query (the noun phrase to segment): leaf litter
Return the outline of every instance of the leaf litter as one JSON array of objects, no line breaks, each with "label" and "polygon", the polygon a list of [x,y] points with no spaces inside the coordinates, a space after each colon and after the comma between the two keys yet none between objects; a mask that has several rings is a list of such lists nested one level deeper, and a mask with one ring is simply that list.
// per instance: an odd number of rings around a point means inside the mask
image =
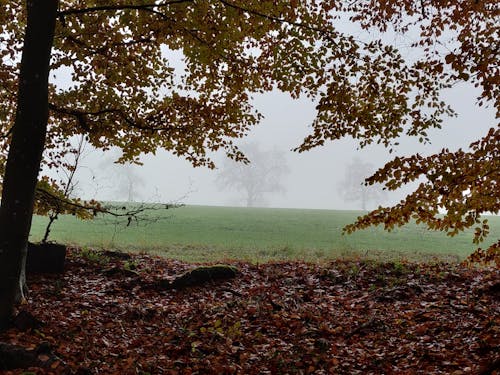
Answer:
[{"label": "leaf litter", "polygon": [[[239,269],[237,278],[180,289],[164,289],[160,281],[170,280],[192,268],[193,264],[142,254],[131,255],[130,259],[101,255],[87,258],[77,249],[70,249],[65,273],[61,275],[33,275],[29,277],[30,301],[22,310],[31,314],[42,323],[28,329],[12,328],[0,335],[0,341],[32,349],[42,345],[49,346],[58,359],[48,367],[27,370],[41,374],[399,374],[498,374],[500,335],[500,271],[496,269],[480,269],[442,263],[380,263],[368,261],[340,260],[319,264],[288,262],[258,264],[228,262]],[[23,374],[27,369],[15,369],[4,374]]]}]

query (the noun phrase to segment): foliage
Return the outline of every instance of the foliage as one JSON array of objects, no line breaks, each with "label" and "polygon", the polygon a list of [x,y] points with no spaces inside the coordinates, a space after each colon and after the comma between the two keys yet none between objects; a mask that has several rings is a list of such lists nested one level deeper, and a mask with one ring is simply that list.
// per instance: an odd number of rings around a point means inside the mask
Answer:
[{"label": "foliage", "polygon": [[[455,112],[440,99],[440,91],[464,80],[480,89],[479,105],[492,104],[500,115],[498,25],[498,5],[495,0],[442,2],[423,1],[308,1],[170,0],[158,3],[117,1],[110,4],[103,1],[84,0],[77,3],[61,0],[51,62],[52,73],[68,72],[73,80],[66,88],[50,84],[50,116],[44,165],[57,169],[73,135],[83,135],[92,146],[105,150],[115,146],[122,150],[120,161],[139,162],[139,155],[163,148],[188,159],[195,165],[215,166],[206,153],[222,149],[233,159],[242,160],[243,156],[233,143],[233,139],[243,137],[262,116],[252,108],[252,94],[278,89],[293,97],[306,96],[317,102],[317,115],[312,125],[312,132],[297,149],[304,151],[345,136],[354,137],[362,147],[375,142],[393,148],[404,133],[428,143],[428,130],[441,127],[444,117]],[[465,227],[478,226],[476,241],[480,241],[488,231],[477,217],[486,212],[498,213],[499,202],[498,129],[492,128],[489,134],[471,146],[471,151],[443,151],[425,158],[418,155],[396,159],[379,170],[370,181],[384,182],[388,188],[422,176],[428,179],[400,205],[374,212],[347,228],[347,232],[370,224],[384,223],[388,227],[406,223],[412,218],[453,234]],[[17,93],[17,79],[26,15],[23,1],[0,0],[0,170],[3,166],[11,134]],[[398,49],[375,37],[365,41],[341,30],[347,20],[369,31],[412,33],[416,35],[414,46],[420,56],[411,61],[405,61]],[[168,57],[172,51],[182,54],[185,70],[178,69]],[[450,209],[447,219],[439,220],[437,208]]]},{"label": "foliage", "polygon": [[[443,150],[440,154],[424,157],[418,154],[407,158],[396,158],[387,164],[367,180],[370,184],[384,182],[388,189],[395,190],[403,184],[417,180],[421,177],[426,177],[425,182],[421,182],[417,189],[396,206],[388,208],[379,208],[360,218],[355,224],[346,226],[347,232],[374,224],[383,223],[386,229],[392,229],[396,225],[406,224],[410,219],[425,223],[431,229],[446,231],[449,236],[453,236],[467,228],[475,226],[474,243],[479,244],[489,233],[488,219],[480,220],[481,215],[488,212],[498,213],[500,209],[500,129],[491,129],[486,137],[470,146],[471,152]],[[499,243],[493,245],[485,252],[478,250],[471,259],[475,260],[494,261],[500,266]],[[443,216],[439,214],[442,209],[446,210]]]},{"label": "foliage", "polygon": [[[94,201],[85,202],[77,198],[70,198],[65,191],[61,189],[60,185],[54,180],[44,176],[39,181],[37,185],[36,196],[35,214],[48,216],[53,213],[73,215],[81,219],[92,219],[96,211],[93,213],[90,207],[95,208],[97,210],[101,207],[98,202]],[[88,204],[90,209],[82,209],[84,204]]]},{"label": "foliage", "polygon": [[265,151],[260,149],[258,144],[252,143],[239,146],[248,160],[248,164],[226,159],[217,177],[217,185],[222,189],[234,189],[243,192],[246,197],[246,207],[252,207],[260,205],[264,205],[264,194],[284,192],[286,189],[282,181],[283,177],[290,172],[283,153],[275,149]]},{"label": "foliage", "polygon": [[[431,77],[445,87],[450,87],[460,81],[467,81],[481,89],[478,101],[479,106],[489,102],[494,105],[498,119],[500,115],[499,61],[500,51],[498,42],[500,30],[496,19],[499,9],[495,1],[473,2],[461,1],[454,3],[425,1],[417,2],[371,2],[357,1],[351,3],[356,12],[350,19],[362,24],[364,28],[386,31],[389,27],[402,34],[416,29],[420,37],[412,46],[423,49],[424,55],[406,72],[409,76],[394,78],[399,82],[405,82],[407,78],[419,80],[422,74]],[[473,243],[480,243],[488,233],[487,221],[478,219],[483,213],[498,213],[500,209],[500,156],[500,129],[498,125],[480,140],[470,145],[470,151],[459,150],[454,152],[444,149],[438,154],[424,157],[418,154],[407,158],[397,158],[387,164],[367,180],[370,184],[383,182],[390,191],[406,183],[425,177],[418,189],[395,207],[377,209],[345,228],[348,233],[366,226],[383,223],[387,229],[408,223],[412,219],[425,223],[431,229],[443,230],[452,236],[465,228],[476,226]],[[407,121],[407,115],[413,122],[406,134],[413,135],[420,133],[420,141],[427,141],[426,129],[434,126],[439,127],[433,116],[446,108],[442,107],[425,119],[414,109],[425,100],[417,91],[414,104],[408,106],[407,100],[396,104],[402,110],[399,125],[392,127],[382,113],[377,110],[371,112],[382,121],[377,122],[361,111],[367,107],[371,111],[371,100],[364,101],[372,95],[380,95],[381,100],[388,104],[386,90],[387,80],[391,81],[389,68],[385,77],[367,77],[365,96],[348,102],[354,113],[347,124],[343,121],[330,121],[332,117],[327,115],[337,111],[341,120],[344,114],[340,107],[346,105],[345,100],[334,100],[328,95],[322,98],[318,106],[318,119],[313,123],[314,134],[308,137],[299,150],[305,150],[323,143],[327,139],[336,139],[348,135],[361,140],[361,145],[375,141],[390,145],[390,139],[397,139]],[[470,259],[500,262],[499,242],[484,251],[478,250]],[[443,219],[439,215],[440,210],[447,211]],[[337,90],[337,96],[344,95],[345,90]],[[429,92],[429,98],[438,94]],[[364,84],[362,77],[357,83]]]},{"label": "foliage", "polygon": [[500,241],[498,241],[486,249],[478,248],[474,253],[470,255],[469,259],[471,262],[494,263],[496,263],[497,267],[500,267],[499,257],[500,251]]},{"label": "foliage", "polygon": [[[345,228],[347,232],[382,222],[387,229],[407,223],[412,219],[425,223],[429,228],[444,231],[451,236],[466,228],[475,227],[474,243],[480,243],[489,232],[487,220],[479,220],[483,213],[498,213],[500,209],[500,128],[498,124],[495,128],[491,128],[483,138],[471,144],[468,151],[443,149],[440,153],[426,157],[419,154],[404,158],[396,158],[381,168],[367,180],[370,184],[383,182],[389,190],[394,190],[403,184],[423,178],[417,190],[396,206],[378,209],[358,219],[356,223]],[[434,76],[436,80],[450,86],[464,80],[481,89],[477,105],[492,104],[496,111],[496,118],[500,118],[500,68],[498,64],[500,53],[499,43],[500,31],[497,20],[499,9],[496,1],[472,2],[462,1],[452,3],[425,1],[418,2],[391,2],[379,7],[371,6],[374,2],[357,2],[359,13],[351,17],[367,28],[374,27],[382,31],[392,28],[397,32],[405,33],[413,29],[420,35],[414,46],[423,49],[423,56],[414,65],[423,74]],[[500,265],[499,241],[485,251],[478,249],[469,259],[487,262],[493,261]],[[351,131],[358,131],[359,127],[353,126]],[[445,211],[444,218],[439,215],[440,211]],[[416,103],[421,99],[417,93]],[[410,114],[420,116],[408,109]]]},{"label": "foliage", "polygon": [[137,263],[137,274],[108,272],[109,267],[120,267],[123,261],[112,257],[106,265],[86,260],[70,250],[67,272],[59,278],[40,275],[30,277],[32,303],[24,307],[44,323],[39,328],[23,331],[13,328],[0,335],[0,341],[34,349],[44,342],[58,359],[49,369],[31,368],[35,373],[120,373],[124,374],[167,373],[287,373],[292,374],[311,373],[417,373],[434,374],[483,373],[497,363],[500,328],[498,309],[499,271],[492,269],[472,269],[444,264],[400,264],[349,261],[309,264],[300,262],[259,264],[235,263],[240,271],[238,277],[213,283],[208,287],[194,287],[182,290],[163,290],[155,288],[159,280],[183,273],[193,265],[144,255],[136,255],[131,259]]}]

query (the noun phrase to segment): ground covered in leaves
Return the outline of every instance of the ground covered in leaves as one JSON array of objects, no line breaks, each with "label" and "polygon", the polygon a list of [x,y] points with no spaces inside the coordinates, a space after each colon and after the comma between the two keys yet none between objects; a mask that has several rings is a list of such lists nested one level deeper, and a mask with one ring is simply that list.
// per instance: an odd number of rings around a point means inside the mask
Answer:
[{"label": "ground covered in leaves", "polygon": [[[498,373],[500,333],[500,272],[496,270],[479,270],[444,264],[379,263],[359,261],[337,261],[323,264],[289,263],[252,264],[232,262],[240,271],[236,278],[180,289],[165,288],[165,281],[193,267],[189,264],[147,255],[132,255],[131,259],[71,250],[64,275],[34,275],[29,278],[30,302],[23,308],[42,322],[38,328],[13,328],[0,335],[0,342],[15,344],[30,349],[45,346],[59,358],[46,368],[31,368],[32,373],[123,374],[310,374],[477,374]],[[4,372],[22,374],[27,369]]]}]

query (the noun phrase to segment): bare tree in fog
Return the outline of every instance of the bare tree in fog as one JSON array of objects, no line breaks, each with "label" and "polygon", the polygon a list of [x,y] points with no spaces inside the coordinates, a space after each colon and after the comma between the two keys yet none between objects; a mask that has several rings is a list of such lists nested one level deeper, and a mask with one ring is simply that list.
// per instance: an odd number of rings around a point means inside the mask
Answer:
[{"label": "bare tree in fog", "polygon": [[371,202],[378,204],[382,203],[386,198],[386,192],[381,186],[369,185],[364,184],[365,178],[369,177],[374,171],[374,166],[370,163],[363,161],[356,156],[346,167],[345,178],[338,184],[338,191],[345,201],[356,202],[360,202],[362,210],[367,210],[368,203]]},{"label": "bare tree in fog", "polygon": [[135,202],[142,198],[140,191],[142,188],[146,186],[144,179],[137,173],[137,166],[134,164],[123,164],[114,162],[120,157],[116,152],[110,151],[110,156],[103,159],[99,165],[99,171],[97,174],[104,183],[102,183],[101,189],[105,189],[111,197],[107,200],[118,201]]},{"label": "bare tree in fog", "polygon": [[286,189],[282,182],[282,178],[290,172],[283,152],[276,150],[261,150],[258,145],[254,143],[250,143],[239,147],[251,163],[236,162],[230,159],[225,160],[216,179],[216,183],[219,189],[224,189],[235,190],[244,194],[247,207],[255,207],[264,203],[264,195],[272,193],[284,193]]},{"label": "bare tree in fog", "polygon": [[138,174],[134,168],[134,166],[129,164],[129,165],[120,166],[117,170],[118,181],[117,182],[116,191],[119,196],[127,197],[127,202],[134,202],[141,198],[141,194],[137,193],[140,188],[145,186],[145,182]]}]

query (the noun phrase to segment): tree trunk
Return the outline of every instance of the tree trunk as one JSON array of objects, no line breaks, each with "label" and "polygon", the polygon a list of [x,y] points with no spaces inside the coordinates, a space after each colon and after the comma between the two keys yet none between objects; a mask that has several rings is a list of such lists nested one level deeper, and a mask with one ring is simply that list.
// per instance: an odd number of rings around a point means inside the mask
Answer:
[{"label": "tree trunk", "polygon": [[19,78],[16,115],[3,182],[2,199],[0,209],[0,329],[7,326],[15,306],[23,297],[25,265],[28,239],[32,218],[35,190],[42,154],[44,148],[48,117],[48,77],[58,4],[58,0],[27,0],[27,18]]},{"label": "tree trunk", "polygon": [[361,192],[361,202],[362,210],[365,211],[366,211],[367,199],[367,191],[365,187],[362,187]]}]

